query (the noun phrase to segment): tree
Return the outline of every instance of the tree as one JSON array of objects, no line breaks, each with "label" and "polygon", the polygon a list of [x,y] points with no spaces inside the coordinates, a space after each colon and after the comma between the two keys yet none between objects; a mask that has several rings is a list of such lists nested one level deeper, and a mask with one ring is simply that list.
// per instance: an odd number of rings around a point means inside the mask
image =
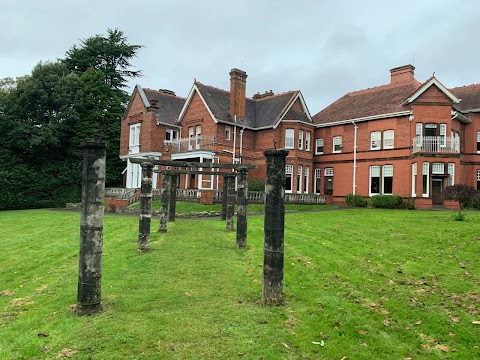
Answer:
[{"label": "tree", "polygon": [[463,216],[461,214],[461,210],[468,207],[472,200],[478,195],[478,191],[472,187],[464,184],[456,184],[458,185],[449,186],[442,191],[442,197],[445,199],[458,201],[460,204],[459,215],[458,219],[463,219]]}]

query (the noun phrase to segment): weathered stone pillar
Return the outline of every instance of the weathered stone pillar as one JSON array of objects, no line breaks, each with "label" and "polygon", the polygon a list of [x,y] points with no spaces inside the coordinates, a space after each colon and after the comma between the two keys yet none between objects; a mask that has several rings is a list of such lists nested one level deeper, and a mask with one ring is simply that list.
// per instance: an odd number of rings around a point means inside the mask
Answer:
[{"label": "weathered stone pillar", "polygon": [[225,176],[223,176],[223,186],[222,199],[222,203],[221,220],[226,220],[226,216],[227,200],[227,194],[228,190],[227,183],[228,185],[227,177]]},{"label": "weathered stone pillar", "polygon": [[146,252],[150,250],[151,217],[152,213],[151,206],[152,208],[152,178],[154,165],[149,162],[141,162],[142,172],[140,200],[139,230],[138,241],[138,252]]},{"label": "weathered stone pillar", "polygon": [[227,195],[226,216],[226,231],[234,231],[234,216],[235,194],[235,174],[232,173],[232,175],[228,175],[224,177],[227,182]]},{"label": "weathered stone pillar", "polygon": [[161,202],[160,211],[160,221],[159,232],[167,232],[168,220],[168,209],[169,199],[170,175],[163,173],[162,175],[161,198],[160,197]]},{"label": "weathered stone pillar", "polygon": [[248,170],[245,166],[238,169],[237,186],[237,224],[236,241],[237,247],[242,248],[246,248],[247,232],[247,207],[248,199],[247,201],[248,187],[247,176]]},{"label": "weathered stone pillar", "polygon": [[101,288],[102,264],[103,227],[105,188],[106,144],[96,137],[93,142],[86,142],[81,145],[84,149],[84,153],[82,177],[82,189],[81,198],[82,202],[80,226],[80,245],[77,303],[76,311],[78,315],[91,315],[97,312],[101,311]]},{"label": "weathered stone pillar", "polygon": [[173,174],[171,175],[170,176],[170,199],[169,212],[169,216],[168,220],[173,222],[175,221],[176,207],[176,198],[177,180],[177,176]]},{"label": "weathered stone pillar", "polygon": [[263,302],[267,305],[280,305],[283,300],[283,279],[284,257],[284,228],[285,206],[284,194],[285,190],[285,161],[288,154],[288,150],[267,150],[263,152],[266,157],[267,172],[266,176],[265,189],[266,196],[265,201],[264,240]]}]

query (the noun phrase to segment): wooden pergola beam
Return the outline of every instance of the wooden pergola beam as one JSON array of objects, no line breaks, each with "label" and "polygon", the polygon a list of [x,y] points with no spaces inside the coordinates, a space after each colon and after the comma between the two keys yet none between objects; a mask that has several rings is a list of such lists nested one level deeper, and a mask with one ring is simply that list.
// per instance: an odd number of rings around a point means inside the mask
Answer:
[{"label": "wooden pergola beam", "polygon": [[133,158],[129,158],[129,161],[132,163],[140,164],[144,162],[149,162],[155,165],[164,166],[184,167],[207,168],[232,169],[237,169],[242,167],[246,167],[248,169],[254,169],[258,166],[254,164],[234,164],[218,163],[196,162],[192,162],[172,160],[159,160],[151,159]]}]

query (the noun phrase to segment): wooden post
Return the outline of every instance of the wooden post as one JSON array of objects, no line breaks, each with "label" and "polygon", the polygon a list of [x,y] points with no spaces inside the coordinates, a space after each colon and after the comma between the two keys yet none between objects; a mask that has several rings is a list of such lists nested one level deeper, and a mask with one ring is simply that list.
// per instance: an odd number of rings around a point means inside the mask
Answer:
[{"label": "wooden post", "polygon": [[248,199],[247,201],[248,187],[247,176],[248,170],[246,167],[238,168],[237,187],[237,224],[236,241],[237,247],[242,248],[246,248],[247,232],[247,209]]},{"label": "wooden post", "polygon": [[154,165],[148,161],[141,164],[142,170],[140,201],[140,207],[139,224],[138,247],[138,252],[146,252],[150,250],[151,217],[152,211],[151,212],[152,200],[152,178]]},{"label": "wooden post", "polygon": [[225,177],[227,181],[227,195],[226,216],[226,231],[233,231],[234,229],[234,216],[235,194],[235,176],[232,172],[232,175],[228,175]]},{"label": "wooden post", "polygon": [[160,217],[160,221],[159,232],[167,232],[168,220],[169,215],[168,210],[169,197],[170,175],[163,172],[162,177],[161,198]]},{"label": "wooden post", "polygon": [[221,220],[226,220],[226,214],[227,202],[227,198],[228,186],[227,188],[228,183],[227,176],[223,176],[223,186],[222,199],[222,203]]},{"label": "wooden post", "polygon": [[177,176],[175,175],[170,175],[170,199],[169,212],[169,216],[168,220],[173,222],[175,221],[176,211],[176,198],[177,180]]},{"label": "wooden post", "polygon": [[101,289],[102,267],[103,227],[105,188],[106,144],[96,137],[93,142],[86,142],[81,145],[84,149],[84,153],[82,177],[82,194],[81,192],[82,205],[80,225],[80,243],[79,266],[78,281],[77,304],[76,313],[79,315],[91,315],[101,311]]},{"label": "wooden post", "polygon": [[283,279],[284,257],[284,233],[285,201],[284,197],[285,187],[285,160],[289,152],[286,150],[267,150],[263,152],[266,157],[267,175],[266,173],[265,192],[266,196],[265,203],[264,234],[264,259],[263,282],[263,302],[267,305],[280,305],[283,300]]}]

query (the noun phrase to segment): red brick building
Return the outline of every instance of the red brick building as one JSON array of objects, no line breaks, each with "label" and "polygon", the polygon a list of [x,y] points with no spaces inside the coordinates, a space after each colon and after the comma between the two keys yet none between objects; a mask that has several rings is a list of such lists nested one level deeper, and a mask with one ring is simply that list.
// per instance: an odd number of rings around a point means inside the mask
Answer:
[{"label": "red brick building", "polygon": [[[448,89],[433,76],[422,84],[414,78],[414,66],[409,65],[391,69],[391,83],[372,88],[348,93],[311,118],[300,90],[275,95],[272,91],[246,98],[246,73],[237,69],[230,71],[230,91],[223,90],[195,81],[186,99],[177,97],[172,91],[135,88],[122,123],[121,158],[127,160],[125,176],[127,187],[140,187],[140,168],[128,162],[129,157],[152,156],[156,158],[228,163],[235,162],[256,163],[259,168],[249,173],[249,178],[265,178],[264,150],[276,147],[290,149],[286,169],[286,192],[328,194],[337,202],[343,202],[347,194],[354,193],[370,197],[377,194],[393,194],[415,199],[416,208],[426,208],[442,203],[439,192],[448,185],[461,183],[480,187],[480,84]],[[180,188],[207,189],[221,189],[221,180],[211,176],[185,175],[180,178]]]},{"label": "red brick building", "polygon": [[408,198],[414,198],[416,208],[427,208],[443,204],[439,194],[446,186],[461,183],[476,187],[480,180],[480,105],[480,84],[448,89],[433,76],[421,85],[414,77],[414,66],[408,65],[392,69],[390,84],[348,93],[312,117],[316,125],[314,167],[319,178],[314,179],[318,185],[315,190],[333,195],[334,201],[342,202],[347,194],[354,193],[370,197],[377,194],[393,194]]},{"label": "red brick building", "polygon": [[[178,98],[171,92],[142,89],[138,84],[134,91],[122,122],[121,151],[120,158],[127,160],[126,179],[126,187],[139,187],[140,168],[127,161],[130,156],[143,157],[152,156],[156,158],[202,162],[225,163],[256,163],[259,167],[249,172],[249,178],[265,178],[265,164],[263,151],[267,149],[287,147],[292,149],[288,160],[297,169],[302,167],[302,181],[297,184],[297,179],[292,177],[289,192],[311,192],[310,174],[313,164],[313,150],[312,145],[314,126],[300,90],[275,95],[272,91],[246,98],[246,73],[234,68],[230,73],[230,91],[220,89],[195,81],[186,100]],[[212,176],[192,175],[181,175],[179,187],[187,189],[221,189],[223,179]],[[296,138],[294,143],[294,134],[302,133],[301,138]]]}]

